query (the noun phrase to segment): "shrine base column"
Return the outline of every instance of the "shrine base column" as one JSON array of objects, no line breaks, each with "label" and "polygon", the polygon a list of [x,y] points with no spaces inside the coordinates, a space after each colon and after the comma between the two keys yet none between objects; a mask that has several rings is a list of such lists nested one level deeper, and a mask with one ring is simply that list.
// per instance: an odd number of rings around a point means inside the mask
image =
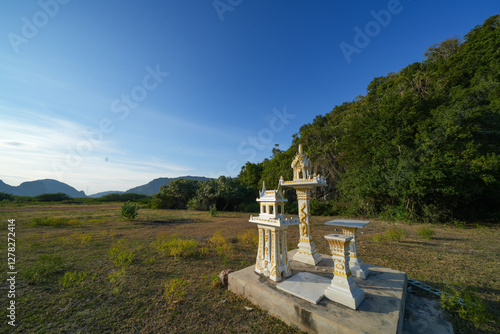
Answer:
[{"label": "shrine base column", "polygon": [[352,276],[349,266],[349,244],[353,237],[351,236],[334,234],[330,234],[325,236],[330,246],[333,262],[334,260],[334,276],[330,286],[325,291],[325,296],[329,299],[356,310],[365,297],[364,291],[357,286]]},{"label": "shrine base column", "polygon": [[309,206],[310,198],[310,188],[296,188],[297,194],[299,210],[299,218],[300,222],[299,229],[300,235],[298,249],[293,258],[294,261],[300,262],[312,265],[316,265],[323,259],[317,250],[314,242],[312,242],[311,228],[309,220],[310,214]]}]

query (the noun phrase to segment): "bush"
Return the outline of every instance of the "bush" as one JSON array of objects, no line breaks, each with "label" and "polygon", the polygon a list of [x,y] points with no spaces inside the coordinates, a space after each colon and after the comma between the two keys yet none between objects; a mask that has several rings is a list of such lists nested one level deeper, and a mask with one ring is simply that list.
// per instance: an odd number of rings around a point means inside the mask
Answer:
[{"label": "bush", "polygon": [[209,212],[210,216],[214,217],[218,215],[217,213],[217,209],[215,204],[214,203],[211,207],[210,205]]},{"label": "bush", "polygon": [[373,235],[372,240],[376,243],[381,243],[385,241],[386,239],[386,238],[383,234],[379,233],[377,233]]},{"label": "bush", "polygon": [[130,247],[130,242],[126,239],[120,239],[115,243],[113,244],[109,251],[110,256],[116,266],[120,266],[129,265],[132,261],[135,256],[134,251]]},{"label": "bush", "polygon": [[122,217],[126,220],[134,220],[138,214],[138,212],[139,208],[135,205],[133,205],[128,201],[124,203],[121,209],[121,213]]},{"label": "bush", "polygon": [[426,239],[432,239],[432,237],[435,233],[435,231],[428,227],[427,227],[423,226],[425,227],[420,227],[417,231],[417,235],[418,235]]},{"label": "bush", "polygon": [[195,197],[189,200],[187,204],[187,208],[190,210],[203,210],[204,208],[204,206],[201,200]]},{"label": "bush", "polygon": [[400,241],[402,237],[406,237],[407,236],[407,232],[404,229],[400,228],[398,229],[390,229],[385,232],[385,235],[387,239],[394,241]]},{"label": "bush", "polygon": [[14,196],[11,194],[6,193],[2,192],[0,192],[0,201],[7,202],[13,201],[14,200]]}]

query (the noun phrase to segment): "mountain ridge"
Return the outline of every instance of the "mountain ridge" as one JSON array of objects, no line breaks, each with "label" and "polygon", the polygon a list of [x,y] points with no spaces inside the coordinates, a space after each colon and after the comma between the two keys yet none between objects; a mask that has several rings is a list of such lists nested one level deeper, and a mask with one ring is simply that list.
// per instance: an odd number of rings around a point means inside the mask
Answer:
[{"label": "mountain ridge", "polygon": [[73,187],[63,182],[52,179],[44,179],[24,182],[17,186],[10,186],[0,179],[0,192],[11,194],[15,196],[36,196],[48,193],[64,193],[74,198],[88,197],[95,198],[114,193],[134,193],[147,195],[149,196],[160,191],[161,186],[168,184],[170,181],[180,179],[187,179],[199,181],[205,181],[211,179],[203,176],[192,176],[188,175],[173,178],[163,177],[157,178],[145,184],[131,188],[125,191],[106,191],[88,195],[86,195],[84,191],[80,191]]}]

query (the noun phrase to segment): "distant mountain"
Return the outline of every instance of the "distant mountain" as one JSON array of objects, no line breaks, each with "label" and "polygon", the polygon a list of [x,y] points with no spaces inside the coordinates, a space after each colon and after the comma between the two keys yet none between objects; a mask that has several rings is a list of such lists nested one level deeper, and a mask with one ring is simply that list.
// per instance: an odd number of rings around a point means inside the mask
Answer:
[{"label": "distant mountain", "polygon": [[0,192],[5,192],[17,196],[35,196],[48,193],[64,193],[74,198],[86,197],[84,191],[79,191],[72,187],[64,183],[51,179],[45,179],[43,180],[38,180],[34,181],[24,182],[18,186],[11,186],[6,184],[0,180]]},{"label": "distant mountain", "polygon": [[106,195],[113,194],[120,194],[125,193],[122,191],[104,191],[106,192],[95,193],[97,194],[88,195],[88,197],[93,198],[98,198]]},{"label": "distant mountain", "polygon": [[144,185],[132,188],[126,191],[126,193],[135,193],[140,194],[151,195],[160,191],[161,186],[168,184],[170,181],[180,179],[186,179],[198,181],[206,181],[211,179],[209,178],[197,176],[181,176],[183,177],[169,178],[168,177],[162,178],[158,178]]},{"label": "distant mountain", "polygon": [[[40,180],[25,182],[17,186],[11,186],[0,180],[0,192],[11,194],[17,196],[35,196],[48,193],[64,193],[74,198],[87,197],[84,192],[85,191],[79,191],[72,187],[62,182],[51,179],[43,179],[45,180]],[[203,181],[210,180],[210,178],[195,176],[181,176],[183,177],[169,178],[158,178],[144,185],[132,188],[124,192],[122,191],[110,191],[102,192],[90,195],[88,197],[97,198],[108,194],[119,193],[134,193],[147,195],[151,195],[160,191],[161,186],[168,184],[170,181],[180,179],[187,179],[199,181]]]}]

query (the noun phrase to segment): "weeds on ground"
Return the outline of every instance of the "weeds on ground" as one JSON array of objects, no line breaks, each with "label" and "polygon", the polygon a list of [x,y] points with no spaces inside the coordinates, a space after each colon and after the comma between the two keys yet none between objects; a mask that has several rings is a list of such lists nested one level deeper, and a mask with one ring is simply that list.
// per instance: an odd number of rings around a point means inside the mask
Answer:
[{"label": "weeds on ground", "polygon": [[208,254],[208,248],[204,247],[199,247],[199,243],[194,240],[184,239],[180,239],[176,234],[169,235],[162,235],[158,236],[156,240],[151,244],[159,251],[175,258],[183,257],[204,256]]},{"label": "weeds on ground", "polygon": [[123,268],[119,270],[115,270],[108,275],[109,282],[110,281],[113,285],[113,294],[117,294],[120,293],[125,282],[125,269]]},{"label": "weeds on ground", "polygon": [[222,285],[219,275],[216,273],[211,274],[211,278],[210,276],[212,286],[215,288],[221,287]]},{"label": "weeds on ground", "polygon": [[61,272],[64,266],[62,258],[60,256],[47,254],[43,254],[38,257],[36,261],[33,265],[27,267],[22,273],[24,277],[29,283],[33,283],[37,284],[44,283],[48,281],[53,278]]},{"label": "weeds on ground", "polygon": [[228,256],[230,255],[232,250],[231,246],[227,243],[227,239],[223,236],[222,235],[222,230],[217,230],[209,241],[213,248],[215,248],[218,254],[220,255],[224,255]]},{"label": "weeds on ground", "polygon": [[472,321],[475,326],[479,326],[485,323],[492,318],[492,316],[485,302],[474,294],[471,290],[461,285],[451,285],[447,284],[443,291],[440,298],[442,307],[447,310],[458,313],[461,318]]},{"label": "weeds on ground", "polygon": [[83,286],[85,281],[88,277],[95,278],[96,274],[93,275],[95,276],[90,276],[90,273],[86,272],[81,272],[73,271],[71,272],[66,272],[63,277],[62,276],[59,280],[59,285],[61,285],[63,289],[73,287]]},{"label": "weeds on ground", "polygon": [[165,297],[168,304],[171,308],[174,304],[181,302],[185,294],[185,289],[187,285],[187,281],[178,278],[174,278],[169,281],[170,282],[165,283]]},{"label": "weeds on ground", "polygon": [[402,237],[407,237],[408,233],[402,228],[393,228],[386,230],[384,234],[378,233],[377,233],[372,236],[372,240],[377,243],[384,243],[388,240],[395,241],[400,241]]},{"label": "weeds on ground", "polygon": [[467,228],[467,223],[463,221],[456,219],[453,220],[453,225],[457,226],[456,227],[464,229]]},{"label": "weeds on ground", "polygon": [[134,252],[131,248],[130,242],[126,238],[122,238],[112,245],[112,246],[108,252],[113,262],[117,266],[125,266],[130,264],[135,256]]},{"label": "weeds on ground", "polygon": [[34,226],[43,226],[58,227],[79,226],[81,225],[81,221],[80,223],[77,219],[61,218],[50,218],[44,217],[46,218],[34,218],[32,221],[31,225]]},{"label": "weeds on ground", "polygon": [[75,232],[70,237],[78,241],[79,240],[82,245],[86,245],[87,244],[91,241],[92,237],[92,235],[91,234]]},{"label": "weeds on ground", "polygon": [[259,241],[259,237],[255,229],[248,229],[250,230],[246,230],[245,232],[238,235],[238,240],[239,242],[244,244],[257,246]]}]

